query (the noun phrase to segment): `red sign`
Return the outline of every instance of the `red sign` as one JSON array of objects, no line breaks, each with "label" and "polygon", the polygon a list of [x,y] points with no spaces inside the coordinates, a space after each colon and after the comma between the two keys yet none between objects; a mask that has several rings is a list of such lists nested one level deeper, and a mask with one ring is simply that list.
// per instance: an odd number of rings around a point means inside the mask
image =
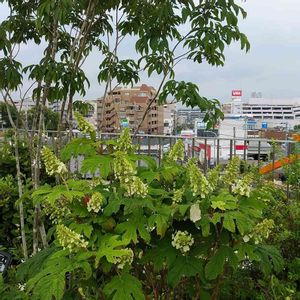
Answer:
[{"label": "red sign", "polygon": [[235,149],[236,147],[236,150],[245,150],[249,147],[246,145],[236,145]]},{"label": "red sign", "polygon": [[233,90],[232,93],[232,97],[242,97],[242,90]]}]

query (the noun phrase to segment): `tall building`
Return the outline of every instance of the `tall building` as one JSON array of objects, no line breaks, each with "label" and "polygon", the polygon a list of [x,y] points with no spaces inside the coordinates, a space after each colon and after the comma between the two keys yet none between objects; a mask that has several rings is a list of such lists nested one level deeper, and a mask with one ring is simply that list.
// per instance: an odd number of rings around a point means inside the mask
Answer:
[{"label": "tall building", "polygon": [[176,103],[168,103],[163,106],[164,130],[164,132],[162,132],[166,135],[170,135],[176,132],[174,132],[174,131],[176,124]]},{"label": "tall building", "polygon": [[300,98],[288,99],[271,99],[255,97],[247,100],[236,99],[232,99],[230,103],[223,104],[222,108],[224,113],[235,115],[239,115],[246,116],[253,119],[257,121],[257,128],[268,128],[281,126],[285,126],[291,128],[300,123]]},{"label": "tall building", "polygon": [[134,131],[138,128],[139,124],[142,123],[138,131],[148,134],[162,134],[164,130],[163,115],[163,106],[158,106],[157,100],[154,101],[146,115],[144,121],[143,118],[146,109],[156,95],[156,91],[153,87],[143,84],[140,86],[130,88],[122,87],[117,88],[110,92],[105,99],[103,98],[99,99],[97,105],[97,111],[98,127],[103,131],[111,132],[120,131],[122,127],[128,127]]}]

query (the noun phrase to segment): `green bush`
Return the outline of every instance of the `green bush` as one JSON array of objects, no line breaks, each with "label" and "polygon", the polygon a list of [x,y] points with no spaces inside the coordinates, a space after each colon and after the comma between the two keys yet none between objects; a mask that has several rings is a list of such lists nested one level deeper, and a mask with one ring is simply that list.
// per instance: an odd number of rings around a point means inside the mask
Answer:
[{"label": "green bush", "polygon": [[[53,224],[54,241],[50,248],[42,251],[19,267],[17,281],[26,282],[26,292],[34,299],[148,299],[216,299],[229,287],[225,285],[227,279],[234,278],[237,272],[250,271],[254,265],[260,273],[268,275],[273,271],[280,272],[283,266],[282,258],[278,250],[267,243],[275,225],[271,217],[266,217],[262,214],[268,203],[264,196],[265,190],[255,186],[255,173],[251,172],[240,174],[240,163],[238,158],[234,157],[222,174],[218,166],[204,175],[198,168],[195,161],[191,160],[185,165],[179,162],[183,159],[183,143],[179,140],[158,168],[151,157],[135,154],[135,148],[131,143],[128,131],[124,131],[118,141],[96,142],[93,128],[80,118],[79,126],[84,133],[92,138],[73,139],[61,152],[61,161],[47,148],[43,149],[42,155],[48,174],[61,178],[61,185],[44,185],[32,194],[34,203],[40,203]],[[75,178],[68,173],[64,162],[80,155],[84,156],[81,168],[81,174],[92,174],[92,179]],[[139,167],[138,161],[144,161],[148,167]]]}]

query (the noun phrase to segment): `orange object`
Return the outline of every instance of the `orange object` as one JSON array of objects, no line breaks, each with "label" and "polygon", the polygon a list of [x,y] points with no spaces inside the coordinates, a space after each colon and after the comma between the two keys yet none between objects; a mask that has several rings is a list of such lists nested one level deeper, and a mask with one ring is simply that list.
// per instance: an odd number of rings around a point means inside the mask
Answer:
[{"label": "orange object", "polygon": [[[272,171],[280,168],[283,166],[291,163],[298,159],[300,159],[300,154],[296,155],[291,155],[288,157],[284,157],[280,159],[268,164],[265,166],[261,167],[259,171],[261,175],[262,174],[266,174]],[[298,134],[293,134],[292,136],[295,141],[300,142],[300,135]]]},{"label": "orange object", "polygon": [[295,141],[300,142],[300,135],[298,134],[293,134],[292,136]]},{"label": "orange object", "polygon": [[280,168],[283,166],[291,163],[298,159],[300,159],[300,154],[296,155],[292,155],[288,157],[284,157],[280,159],[266,165],[260,168],[259,172],[261,173],[259,174],[266,174],[272,171]]}]

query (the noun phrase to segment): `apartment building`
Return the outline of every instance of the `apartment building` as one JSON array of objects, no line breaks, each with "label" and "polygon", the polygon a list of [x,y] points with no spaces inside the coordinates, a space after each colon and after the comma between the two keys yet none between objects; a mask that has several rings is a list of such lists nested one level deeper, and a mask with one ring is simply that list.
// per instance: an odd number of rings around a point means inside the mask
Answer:
[{"label": "apartment building", "polygon": [[127,127],[134,131],[138,128],[139,124],[142,123],[138,131],[148,134],[162,134],[164,130],[163,113],[163,106],[158,106],[157,99],[153,102],[148,111],[144,120],[143,119],[144,114],[148,106],[156,95],[156,90],[152,87],[145,84],[141,84],[143,85],[130,88],[122,87],[117,88],[108,94],[106,98],[99,99],[97,105],[97,110],[98,128],[104,131],[111,132],[120,131],[123,127]]},{"label": "apartment building", "polygon": [[163,134],[168,135],[174,134],[174,130],[176,125],[176,103],[168,103],[163,106],[164,130]]}]

